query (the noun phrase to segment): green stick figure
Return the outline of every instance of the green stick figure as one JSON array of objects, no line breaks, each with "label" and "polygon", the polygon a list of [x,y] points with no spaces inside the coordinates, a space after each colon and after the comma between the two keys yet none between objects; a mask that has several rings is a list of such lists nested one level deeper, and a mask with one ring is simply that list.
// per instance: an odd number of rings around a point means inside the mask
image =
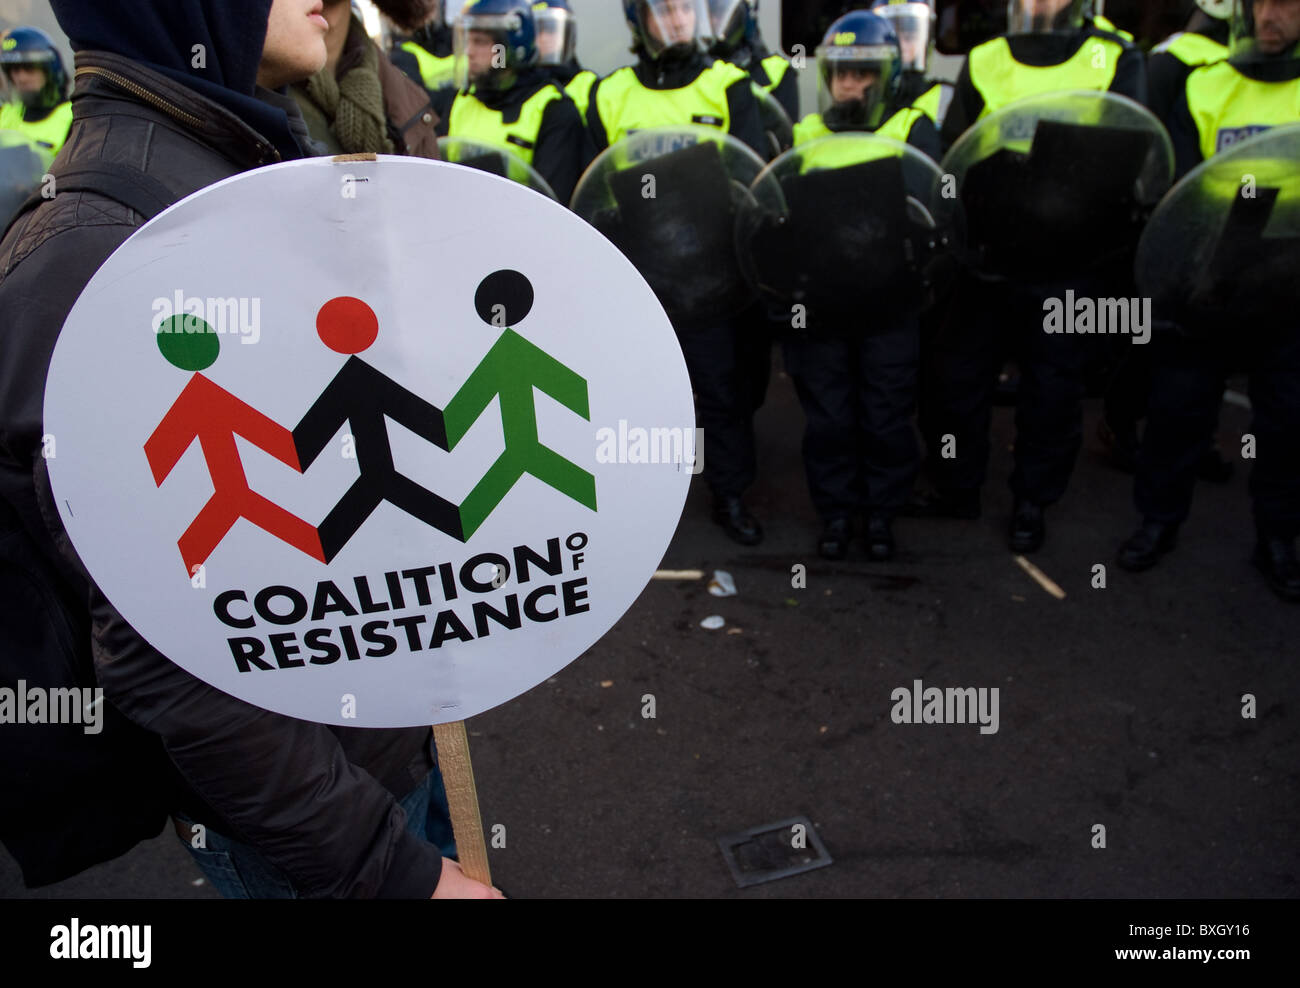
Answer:
[{"label": "green stick figure", "polygon": [[[464,539],[468,540],[526,472],[594,511],[597,507],[594,476],[539,442],[533,388],[537,388],[585,419],[591,420],[586,380],[508,327],[443,410],[449,450],[453,450],[495,397],[499,397],[505,450],[459,507]],[[490,325],[518,324],[530,311],[534,292],[526,277],[516,271],[498,271],[482,280],[474,299],[479,316]]]}]

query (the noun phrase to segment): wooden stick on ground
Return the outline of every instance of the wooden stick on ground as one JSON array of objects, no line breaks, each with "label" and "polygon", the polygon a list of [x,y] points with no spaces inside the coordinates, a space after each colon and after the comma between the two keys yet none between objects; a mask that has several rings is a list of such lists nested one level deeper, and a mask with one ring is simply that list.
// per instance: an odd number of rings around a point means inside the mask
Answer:
[{"label": "wooden stick on ground", "polygon": [[466,876],[488,886],[492,885],[486,848],[464,720],[432,726],[439,763],[447,795],[460,864]]}]

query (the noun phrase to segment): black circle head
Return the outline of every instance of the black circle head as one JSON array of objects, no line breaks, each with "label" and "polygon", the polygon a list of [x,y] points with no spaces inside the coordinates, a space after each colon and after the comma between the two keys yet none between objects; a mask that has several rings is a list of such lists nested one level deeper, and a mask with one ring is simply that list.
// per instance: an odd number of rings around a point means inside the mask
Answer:
[{"label": "black circle head", "polygon": [[480,318],[489,325],[500,328],[517,326],[530,312],[534,299],[533,287],[526,276],[515,270],[503,269],[488,275],[480,282],[475,295],[475,308]]}]

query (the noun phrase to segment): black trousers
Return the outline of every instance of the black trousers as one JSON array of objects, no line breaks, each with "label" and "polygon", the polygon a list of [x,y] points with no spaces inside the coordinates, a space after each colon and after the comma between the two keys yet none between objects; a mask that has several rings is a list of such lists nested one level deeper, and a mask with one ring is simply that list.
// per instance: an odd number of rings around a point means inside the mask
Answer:
[{"label": "black trousers", "polygon": [[766,317],[756,307],[734,317],[700,324],[676,327],[696,399],[697,427],[703,429],[703,476],[715,497],[739,497],[753,484],[756,472],[756,462],[753,417],[765,398],[771,368],[771,336]]},{"label": "black trousers", "polygon": [[914,315],[897,319],[889,330],[856,336],[787,341],[784,348],[786,369],[793,379],[806,419],[802,448],[808,485],[815,508],[823,521],[864,511],[892,515],[906,502],[921,457],[911,417],[915,406],[920,349],[918,324]]},{"label": "black trousers", "polygon": [[[933,393],[925,423],[933,473],[940,487],[950,491],[976,491],[986,482],[992,404],[998,375],[1008,355],[1017,357],[1021,374],[1016,414],[1015,466],[1009,483],[1015,496],[1043,505],[1053,504],[1064,494],[1082,443],[1082,403],[1087,347],[1094,337],[1045,333],[1043,301],[1049,297],[1064,297],[1065,287],[1029,289],[1011,285],[982,283],[971,280],[964,282],[950,308],[948,319],[928,356]],[[941,454],[947,434],[955,440],[954,457],[945,459]],[[1074,285],[1080,296],[1089,289]]]},{"label": "black trousers", "polygon": [[1299,325],[1283,329],[1244,327],[1213,343],[1190,341],[1177,335],[1158,335],[1153,341],[1151,385],[1147,424],[1140,450],[1134,492],[1137,507],[1145,519],[1180,525],[1189,514],[1199,462],[1209,448],[1216,428],[1226,372],[1243,362],[1248,369],[1255,456],[1249,484],[1257,530],[1279,537],[1293,538],[1300,534],[1300,329]]}]

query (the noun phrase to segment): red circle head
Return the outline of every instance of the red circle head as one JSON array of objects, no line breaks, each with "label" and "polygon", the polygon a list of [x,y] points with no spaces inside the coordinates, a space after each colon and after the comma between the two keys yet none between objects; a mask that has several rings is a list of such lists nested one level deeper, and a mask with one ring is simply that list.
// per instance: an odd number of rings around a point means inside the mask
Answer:
[{"label": "red circle head", "polygon": [[378,322],[375,313],[364,301],[354,297],[340,296],[327,301],[319,310],[316,319],[317,332],[321,340],[329,349],[342,354],[354,354],[364,351],[376,340],[378,332]]}]

